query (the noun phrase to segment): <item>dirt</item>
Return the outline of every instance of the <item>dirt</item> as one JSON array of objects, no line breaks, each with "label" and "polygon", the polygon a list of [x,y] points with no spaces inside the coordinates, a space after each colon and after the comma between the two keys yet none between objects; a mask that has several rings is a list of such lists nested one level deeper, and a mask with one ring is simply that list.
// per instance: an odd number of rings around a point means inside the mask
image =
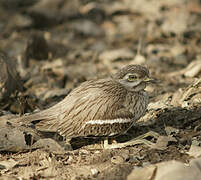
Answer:
[{"label": "dirt", "polygon": [[[6,84],[8,93],[4,96],[5,90],[0,92],[0,132],[0,179],[115,179],[126,179],[133,169],[171,160],[176,160],[187,163],[193,158],[188,153],[192,145],[201,146],[201,64],[201,2],[197,0],[188,1],[182,0],[167,1],[157,0],[151,0],[134,1],[130,0],[104,1],[77,0],[73,1],[61,0],[39,1],[31,0],[29,4],[21,0],[17,0],[13,3],[7,0],[0,0],[0,53],[6,54],[9,58],[5,60],[4,68],[11,71],[0,71],[1,80],[0,84],[1,88]],[[139,64],[147,67],[150,71],[151,76],[157,79],[159,83],[146,87],[150,97],[150,102],[147,112],[126,135],[115,138],[117,142],[125,142],[151,131],[159,133],[159,139],[150,136],[145,139],[155,144],[151,147],[141,144],[123,148],[105,150],[101,148],[102,139],[71,139],[71,145],[73,149],[64,143],[62,137],[56,134],[47,134],[40,132],[35,132],[32,127],[16,127],[8,124],[4,115],[11,117],[15,115],[22,115],[47,108],[62,100],[70,91],[84,81],[95,78],[103,78],[109,76],[123,66],[130,64]],[[9,74],[15,74],[16,80],[9,86]],[[14,64],[15,70],[11,70],[9,61]],[[16,87],[23,86],[17,89],[13,88],[12,84]]]}]

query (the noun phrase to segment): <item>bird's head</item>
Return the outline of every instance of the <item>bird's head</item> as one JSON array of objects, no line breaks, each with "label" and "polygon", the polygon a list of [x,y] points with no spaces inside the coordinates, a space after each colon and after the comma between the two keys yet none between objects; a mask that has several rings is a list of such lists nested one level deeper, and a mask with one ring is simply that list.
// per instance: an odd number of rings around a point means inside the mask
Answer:
[{"label": "bird's head", "polygon": [[148,69],[142,66],[138,65],[129,65],[125,67],[124,67],[121,69],[115,74],[114,74],[113,78],[126,88],[129,91],[136,91],[134,92],[140,91],[146,88],[147,83],[151,82],[155,82],[153,81],[155,80],[149,77],[149,73]]}]

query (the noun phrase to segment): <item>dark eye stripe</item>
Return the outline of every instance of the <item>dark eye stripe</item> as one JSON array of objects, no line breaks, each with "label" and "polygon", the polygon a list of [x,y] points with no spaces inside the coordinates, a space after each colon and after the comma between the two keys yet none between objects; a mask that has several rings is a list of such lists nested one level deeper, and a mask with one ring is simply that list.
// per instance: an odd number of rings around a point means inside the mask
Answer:
[{"label": "dark eye stripe", "polygon": [[137,77],[136,75],[129,75],[129,78],[134,79],[138,78]]}]

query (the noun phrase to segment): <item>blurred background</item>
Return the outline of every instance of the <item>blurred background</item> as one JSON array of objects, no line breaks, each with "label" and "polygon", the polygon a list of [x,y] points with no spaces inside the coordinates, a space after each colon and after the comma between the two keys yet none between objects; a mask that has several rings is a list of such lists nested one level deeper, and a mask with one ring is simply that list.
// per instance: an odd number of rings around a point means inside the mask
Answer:
[{"label": "blurred background", "polygon": [[59,89],[60,95],[67,94],[68,90],[73,88],[83,81],[96,77],[104,77],[116,71],[116,69],[128,64],[139,64],[147,66],[150,70],[152,74],[163,81],[165,85],[161,91],[174,91],[179,88],[187,86],[193,80],[190,78],[198,77],[201,69],[201,4],[200,0],[170,0],[166,1],[160,0],[103,0],[99,1],[81,0],[31,0],[27,1],[21,0],[0,0],[0,50],[4,51],[16,64],[16,68],[19,75],[29,93],[36,95],[38,99],[47,100],[47,91]]}]

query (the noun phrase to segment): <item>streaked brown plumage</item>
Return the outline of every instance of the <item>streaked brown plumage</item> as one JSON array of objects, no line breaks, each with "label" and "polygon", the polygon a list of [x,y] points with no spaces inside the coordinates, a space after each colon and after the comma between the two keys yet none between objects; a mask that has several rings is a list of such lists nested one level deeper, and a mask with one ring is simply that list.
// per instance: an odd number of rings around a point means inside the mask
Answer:
[{"label": "streaked brown plumage", "polygon": [[76,88],[59,103],[48,109],[31,115],[20,117],[17,122],[31,122],[39,120],[35,125],[38,130],[43,131],[48,131],[57,132],[61,135],[67,138],[93,136],[110,136],[124,134],[139,118],[145,114],[148,102],[148,97],[144,89],[146,87],[146,83],[150,81],[148,70],[144,67],[137,65],[129,65],[119,70],[113,77],[105,79],[86,81]]}]

